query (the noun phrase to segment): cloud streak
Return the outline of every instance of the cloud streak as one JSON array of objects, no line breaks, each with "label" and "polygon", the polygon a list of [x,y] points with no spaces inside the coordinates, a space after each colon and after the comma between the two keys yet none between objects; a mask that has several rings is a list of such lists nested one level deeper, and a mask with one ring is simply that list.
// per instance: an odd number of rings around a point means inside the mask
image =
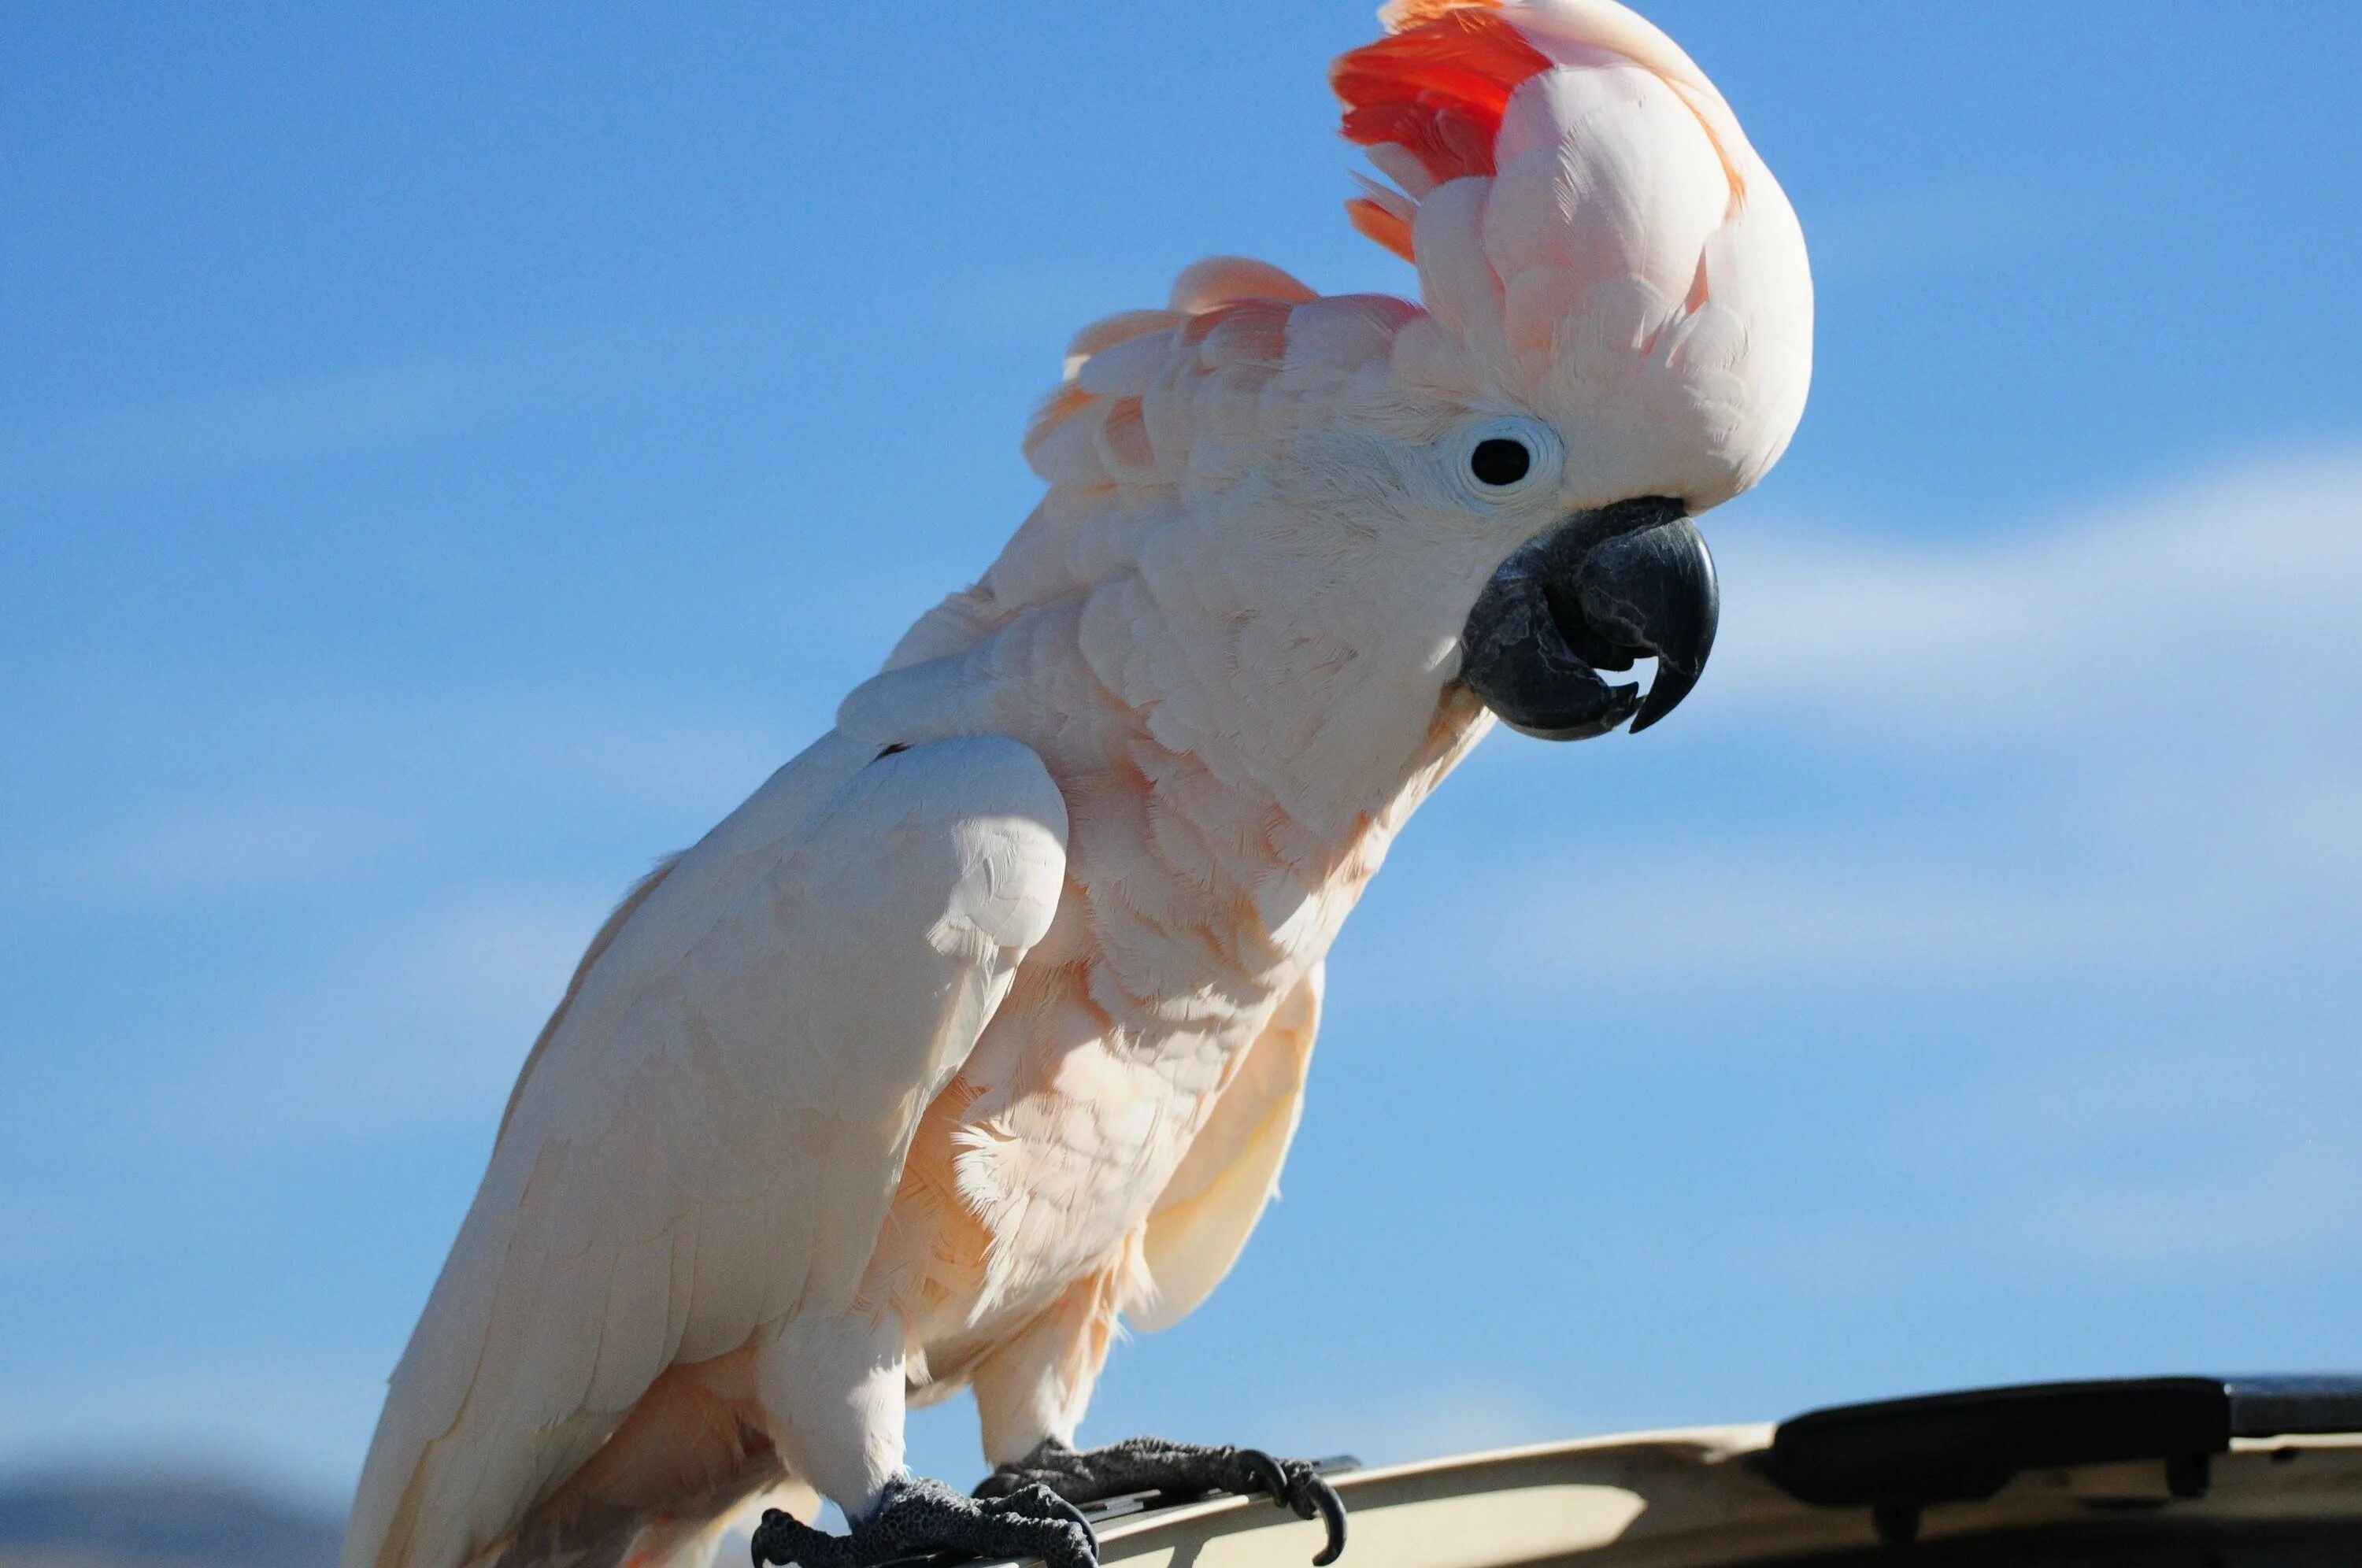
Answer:
[{"label": "cloud streak", "polygon": [[[1599,985],[1637,994],[1668,984],[1898,985],[1945,978],[2124,977],[2179,960],[2327,950],[2362,918],[2362,644],[2352,630],[2362,594],[2362,457],[2336,454],[2261,464],[1988,541],[1806,537],[1760,516],[1718,536],[1730,602],[1707,701],[1643,767],[1682,792],[1598,821],[1563,809],[1518,825],[1518,847],[1474,900],[1438,889],[1452,915],[1420,911],[1419,958],[1392,979],[1407,999],[1471,981],[1514,991],[1612,939]],[[1844,802],[1846,811],[1777,810],[1749,789]],[[1476,790],[1507,788],[1507,769],[1486,759]]]},{"label": "cloud streak", "polygon": [[0,434],[0,495],[36,495],[68,489],[181,482],[348,457],[472,431],[535,412],[571,411],[710,381],[714,372],[761,362],[749,346],[750,316],[712,313],[706,317],[614,326],[602,330],[409,351],[215,388],[177,398],[58,417]]},{"label": "cloud streak", "polygon": [[1850,736],[1992,747],[2067,731],[2120,735],[2132,725],[2166,723],[2179,740],[2284,743],[2317,728],[2322,708],[2350,713],[2362,701],[2362,641],[2351,634],[2356,604],[2362,603],[2362,452],[2331,452],[2249,463],[2179,488],[2047,520],[2003,540],[1912,545],[1896,537],[1820,537],[1769,516],[1718,540],[1741,612],[1729,616],[1714,673],[1726,700],[1752,715],[1813,722]]},{"label": "cloud streak", "polygon": [[386,922],[274,996],[249,1021],[189,1053],[189,1069],[157,1080],[147,1110],[154,1126],[238,1148],[301,1148],[348,1138],[386,1138],[419,1128],[478,1127],[496,1114],[530,1044],[614,895],[599,889],[477,885],[408,920]]}]

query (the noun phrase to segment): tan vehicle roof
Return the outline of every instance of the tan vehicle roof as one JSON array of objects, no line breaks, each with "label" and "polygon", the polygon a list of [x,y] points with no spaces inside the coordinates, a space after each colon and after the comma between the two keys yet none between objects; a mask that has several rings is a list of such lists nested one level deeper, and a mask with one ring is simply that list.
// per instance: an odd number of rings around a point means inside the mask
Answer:
[{"label": "tan vehicle roof", "polygon": [[[1985,1499],[1929,1504],[1915,1520],[1919,1543],[1911,1552],[1885,1557],[1871,1507],[1809,1506],[1773,1485],[1759,1469],[1775,1429],[1759,1425],[1679,1430],[1541,1445],[1333,1475],[1352,1515],[1345,1568],[1493,1568],[1561,1561],[1589,1568],[1847,1561],[1857,1551],[1883,1561],[2022,1562],[2018,1550],[1994,1551],[2030,1529],[2091,1540],[2169,1539],[2185,1543],[2169,1551],[2041,1561],[2362,1562],[2362,1433],[2235,1441],[2213,1459],[2203,1496],[2180,1496],[2163,1460],[2027,1470]],[[1323,1543],[1321,1526],[1278,1512],[1264,1499],[1223,1497],[1109,1518],[1098,1525],[1106,1568],[1302,1568]],[[2261,1531],[2263,1554],[2207,1558],[2195,1546],[2209,1540],[2257,1540]]]}]

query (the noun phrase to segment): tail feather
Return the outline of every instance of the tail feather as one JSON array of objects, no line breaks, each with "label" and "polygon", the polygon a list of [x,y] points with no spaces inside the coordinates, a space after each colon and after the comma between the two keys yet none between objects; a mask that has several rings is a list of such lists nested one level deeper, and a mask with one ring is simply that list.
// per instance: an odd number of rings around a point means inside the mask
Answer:
[{"label": "tail feather", "polygon": [[767,1508],[782,1508],[807,1521],[816,1518],[821,1499],[811,1487],[786,1473],[768,1452],[750,1456],[746,1467],[698,1497],[677,1500],[662,1509],[628,1509],[578,1503],[571,1507],[544,1506],[529,1517],[507,1546],[470,1568],[709,1568],[733,1531],[751,1531]]}]

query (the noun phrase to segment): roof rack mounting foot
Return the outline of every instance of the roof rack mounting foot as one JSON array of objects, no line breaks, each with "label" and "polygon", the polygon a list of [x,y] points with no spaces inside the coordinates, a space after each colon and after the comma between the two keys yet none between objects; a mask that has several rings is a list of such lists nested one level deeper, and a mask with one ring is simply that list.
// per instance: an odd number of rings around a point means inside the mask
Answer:
[{"label": "roof rack mounting foot", "polygon": [[1922,1519],[1922,1509],[1915,1504],[1882,1503],[1872,1507],[1871,1516],[1873,1527],[1881,1542],[1890,1548],[1908,1546],[1917,1540]]}]

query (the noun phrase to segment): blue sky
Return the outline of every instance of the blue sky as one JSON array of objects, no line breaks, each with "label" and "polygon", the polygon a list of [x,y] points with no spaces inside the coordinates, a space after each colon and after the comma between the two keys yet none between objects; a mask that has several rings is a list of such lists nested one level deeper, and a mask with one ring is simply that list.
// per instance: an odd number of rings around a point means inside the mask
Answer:
[{"label": "blue sky", "polygon": [[[249,1468],[330,1499],[349,1485],[390,1367],[477,1179],[508,1082],[569,964],[615,892],[805,744],[918,610],[978,572],[1033,499],[1014,438],[1078,324],[1144,302],[1199,254],[1253,252],[1333,290],[1409,287],[1408,271],[1349,232],[1325,61],[1372,30],[1363,4],[722,8],[664,17],[564,9],[9,7],[0,27],[0,1468],[115,1457]],[[2346,4],[1768,6],[1671,0],[1650,11],[1721,81],[1805,219],[1822,293],[1815,402],[1785,465],[1710,523],[1727,595],[1715,669],[1671,724],[1571,749],[1497,737],[1424,811],[1341,943],[1307,1121],[1278,1205],[1224,1291],[1184,1327],[1119,1349],[1086,1436],[1147,1430],[1385,1457],[1568,1432],[1778,1415],[1815,1402],[1983,1380],[2134,1371],[2362,1365],[2362,400],[2355,8]],[[963,1477],[977,1464],[966,1405],[917,1423],[920,1462]]]}]

